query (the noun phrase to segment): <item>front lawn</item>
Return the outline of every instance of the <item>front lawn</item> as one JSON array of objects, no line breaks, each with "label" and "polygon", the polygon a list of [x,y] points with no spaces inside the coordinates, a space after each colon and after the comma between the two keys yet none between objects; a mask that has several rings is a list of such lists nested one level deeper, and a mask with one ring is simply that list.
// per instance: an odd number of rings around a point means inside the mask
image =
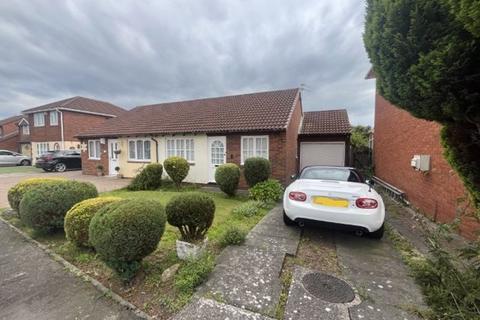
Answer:
[{"label": "front lawn", "polygon": [[0,169],[0,174],[5,174],[24,173],[41,173],[44,171],[41,169],[37,168],[33,166],[13,166],[7,167],[1,166]]},{"label": "front lawn", "polygon": [[[175,240],[179,238],[179,231],[167,223],[165,232],[156,251],[142,261],[142,271],[126,286],[97,256],[92,250],[78,248],[66,240],[63,231],[52,235],[42,235],[36,234],[24,227],[18,219],[14,217],[3,216],[12,223],[26,231],[38,241],[47,245],[56,252],[91,276],[97,279],[106,286],[125,298],[149,314],[159,319],[167,319],[187,302],[192,294],[191,290],[180,290],[175,287],[173,278],[166,282],[162,282],[161,275],[165,269],[179,262],[175,249]],[[217,255],[221,250],[219,242],[221,235],[228,226],[238,226],[248,230],[255,226],[268,210],[262,208],[259,214],[250,217],[246,217],[232,214],[231,210],[247,200],[241,197],[229,198],[220,193],[209,192],[216,204],[215,216],[212,227],[208,230],[209,250],[213,255]],[[100,196],[115,196],[123,198],[135,198],[152,199],[160,202],[165,205],[171,198],[180,192],[167,188],[161,191],[131,191],[121,190],[104,193]],[[183,262],[181,268],[187,265]]]}]

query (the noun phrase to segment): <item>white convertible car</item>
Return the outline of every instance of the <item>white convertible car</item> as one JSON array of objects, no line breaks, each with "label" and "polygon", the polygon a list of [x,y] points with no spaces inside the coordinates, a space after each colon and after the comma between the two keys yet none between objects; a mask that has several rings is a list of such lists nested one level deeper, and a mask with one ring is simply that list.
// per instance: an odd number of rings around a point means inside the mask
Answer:
[{"label": "white convertible car", "polygon": [[358,236],[366,234],[374,238],[382,238],[384,231],[385,208],[382,198],[372,187],[371,182],[365,181],[357,169],[346,167],[310,166],[304,168],[296,180],[288,186],[285,192],[283,201],[284,209],[284,221],[287,225],[298,224],[302,227],[306,221],[317,221],[329,223],[355,230]]}]

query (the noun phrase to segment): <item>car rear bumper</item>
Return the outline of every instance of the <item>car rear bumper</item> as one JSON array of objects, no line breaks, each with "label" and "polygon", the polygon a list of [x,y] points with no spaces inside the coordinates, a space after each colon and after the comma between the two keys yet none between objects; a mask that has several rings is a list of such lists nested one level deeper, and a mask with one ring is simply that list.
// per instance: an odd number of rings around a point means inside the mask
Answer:
[{"label": "car rear bumper", "polygon": [[333,209],[323,206],[314,206],[307,202],[301,202],[284,199],[284,209],[285,213],[291,220],[298,221],[303,220],[316,221],[337,224],[344,226],[350,226],[353,228],[360,228],[365,229],[369,232],[374,232],[381,228],[384,222],[385,214],[383,203],[379,203],[379,207],[375,209],[368,209],[348,208],[342,209],[340,213],[337,208]]}]

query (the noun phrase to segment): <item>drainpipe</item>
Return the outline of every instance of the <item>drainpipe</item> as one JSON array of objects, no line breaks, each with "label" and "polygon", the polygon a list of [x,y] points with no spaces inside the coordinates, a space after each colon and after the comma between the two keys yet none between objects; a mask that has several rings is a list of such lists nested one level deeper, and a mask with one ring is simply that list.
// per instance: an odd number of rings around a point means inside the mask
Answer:
[{"label": "drainpipe", "polygon": [[61,136],[61,144],[62,150],[65,150],[64,133],[63,113],[57,108],[56,108],[56,112],[60,114],[60,118]]},{"label": "drainpipe", "polygon": [[158,144],[158,140],[156,140],[152,135],[151,137],[151,141],[152,139],[155,143],[156,164],[157,163],[159,162]]}]

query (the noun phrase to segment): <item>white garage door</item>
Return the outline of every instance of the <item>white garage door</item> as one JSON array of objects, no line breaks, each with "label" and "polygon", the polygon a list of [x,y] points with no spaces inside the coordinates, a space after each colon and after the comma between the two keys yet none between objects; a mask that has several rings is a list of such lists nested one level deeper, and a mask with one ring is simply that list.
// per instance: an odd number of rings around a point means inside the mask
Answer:
[{"label": "white garage door", "polygon": [[302,169],[306,166],[315,165],[320,165],[345,166],[345,142],[302,142],[300,145],[300,169]]}]

